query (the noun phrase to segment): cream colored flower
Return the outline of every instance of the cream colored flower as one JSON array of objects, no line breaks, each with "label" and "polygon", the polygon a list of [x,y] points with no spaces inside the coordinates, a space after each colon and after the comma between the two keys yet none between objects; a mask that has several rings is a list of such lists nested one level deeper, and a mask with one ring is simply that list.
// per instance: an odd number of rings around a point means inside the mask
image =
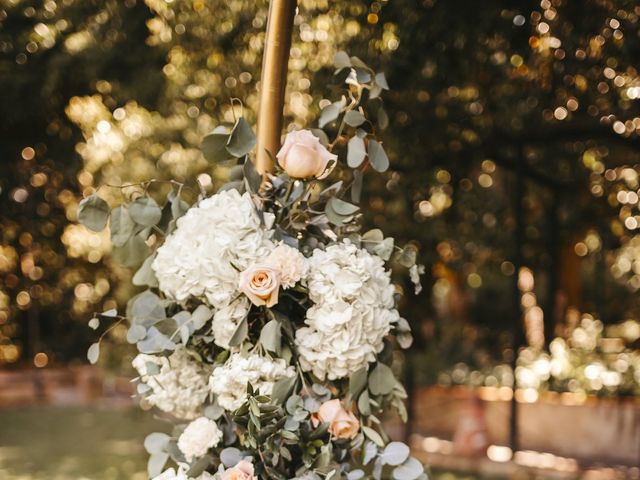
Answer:
[{"label": "cream colored flower", "polygon": [[239,353],[233,353],[225,364],[215,369],[209,380],[209,389],[216,397],[217,403],[226,410],[232,412],[238,409],[247,400],[247,384],[251,384],[254,390],[263,395],[271,395],[275,382],[284,377],[290,378],[295,375],[295,369],[287,364],[284,359],[273,359],[254,354],[250,354],[246,357]]},{"label": "cream colored flower", "polygon": [[324,402],[317,413],[318,419],[324,423],[329,423],[329,431],[333,437],[340,439],[353,439],[358,433],[360,426],[359,421],[353,413],[345,409],[339,399],[335,399]]},{"label": "cream colored flower", "polygon": [[158,279],[160,290],[170,298],[182,303],[193,297],[203,300],[216,309],[222,309],[230,305],[238,295],[238,284],[239,272],[256,263],[258,259],[266,257],[273,249],[273,244],[270,240],[272,232],[263,228],[249,194],[240,195],[236,189],[221,192],[201,201],[184,215],[177,220],[177,229],[169,236],[158,250],[152,267]]},{"label": "cream colored flower", "polygon": [[222,473],[221,480],[257,480],[257,476],[255,476],[254,471],[254,467],[252,463],[246,460],[242,460],[233,467],[226,470]]},{"label": "cream colored flower", "polygon": [[324,250],[316,249],[308,260],[309,270],[303,282],[309,290],[309,298],[315,304],[306,311],[305,326],[297,329],[295,341],[302,369],[311,372],[320,379],[333,380],[346,377],[375,360],[378,353],[383,349],[384,339],[400,317],[394,306],[394,288],[390,280],[390,273],[384,269],[384,260],[345,241],[328,247]]},{"label": "cream colored flower", "polygon": [[218,445],[223,436],[222,432],[218,427],[215,421],[205,417],[200,417],[190,423],[179,437],[177,445],[180,450],[185,456],[188,462],[205,455],[209,449]]},{"label": "cream colored flower", "polygon": [[290,177],[303,179],[313,177],[320,179],[327,177],[331,172],[335,166],[337,161],[337,155],[330,153],[309,130],[301,130],[288,133],[286,137],[283,145],[276,156],[279,164]]},{"label": "cream colored flower", "polygon": [[[198,416],[209,393],[208,388],[208,379],[211,372],[208,366],[195,361],[184,348],[178,348],[168,357],[156,355],[140,354],[135,357],[132,364],[140,376],[140,382],[151,388],[144,396],[144,402],[157,407],[161,410],[182,419],[192,419]],[[154,374],[148,371],[150,365],[156,365],[160,371]]]},{"label": "cream colored flower", "polygon": [[239,288],[251,301],[256,306],[266,305],[268,307],[275,305],[278,301],[278,295],[280,284],[277,272],[274,268],[263,264],[256,264],[241,272],[239,280]]},{"label": "cream colored flower", "polygon": [[264,263],[270,266],[277,272],[279,281],[283,288],[291,288],[306,274],[307,268],[306,258],[296,249],[282,243],[275,248],[267,258]]}]

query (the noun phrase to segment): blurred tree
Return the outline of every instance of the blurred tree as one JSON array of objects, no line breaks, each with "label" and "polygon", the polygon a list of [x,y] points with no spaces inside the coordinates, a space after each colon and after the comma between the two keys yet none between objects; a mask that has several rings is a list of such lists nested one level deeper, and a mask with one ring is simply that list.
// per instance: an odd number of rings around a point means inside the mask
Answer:
[{"label": "blurred tree", "polygon": [[[368,184],[369,224],[383,226],[401,243],[417,237],[430,267],[426,289],[409,307],[413,319],[422,319],[424,337],[434,339],[433,363],[459,359],[482,364],[512,353],[507,347],[518,323],[519,293],[514,284],[518,265],[527,265],[535,275],[534,297],[544,313],[546,339],[550,339],[566,305],[598,311],[606,323],[637,313],[636,300],[626,292],[640,287],[631,262],[615,253],[620,244],[630,245],[639,224],[637,148],[639,77],[634,63],[640,49],[638,22],[640,10],[633,1],[593,0],[576,5],[563,0],[499,2],[409,0],[329,2],[325,0],[302,0],[296,20],[285,111],[289,128],[307,126],[330,98],[333,56],[339,48],[385,68],[392,91],[379,115],[390,116],[386,142],[394,170],[384,181]],[[4,157],[11,159],[12,176],[3,176],[3,224],[27,214],[28,201],[18,202],[15,193],[47,158],[52,169],[65,172],[58,188],[68,192],[66,205],[54,194],[58,211],[73,220],[79,195],[106,183],[118,185],[150,178],[190,179],[196,176],[209,191],[226,176],[227,166],[208,165],[198,150],[201,137],[215,127],[231,122],[241,108],[250,120],[255,118],[260,63],[268,1],[130,0],[123,2],[50,2],[4,2],[2,20],[3,70],[14,73],[0,85],[13,101],[3,106],[2,127],[16,124],[25,137],[12,136]],[[82,273],[66,283],[65,317],[78,316],[114,300],[112,273],[105,273],[109,288],[102,294],[85,262],[65,259],[60,236],[69,255],[102,264],[109,245],[75,225],[65,226],[48,218],[57,228],[47,239],[56,255]],[[16,232],[1,244],[17,253],[0,254],[0,271],[6,265],[2,288],[13,306],[27,285],[17,266],[25,251]],[[75,148],[82,161],[76,164],[70,151],[78,133],[61,114],[65,104],[67,116],[84,136]],[[106,199],[136,191],[101,188]],[[16,114],[33,113],[32,120],[6,120]],[[29,145],[36,153],[31,161],[23,158]],[[65,270],[62,266],[50,270],[55,279]],[[61,290],[62,283],[52,279],[45,283]],[[78,165],[77,183],[69,181]],[[39,143],[47,144],[47,152],[38,152]],[[76,282],[87,287],[70,292]]]},{"label": "blurred tree", "polygon": [[80,133],[66,118],[64,110],[72,97],[110,88],[111,84],[118,85],[123,95],[134,95],[129,86],[144,82],[150,89],[134,89],[140,103],[153,100],[154,85],[160,84],[163,53],[147,46],[145,21],[150,18],[150,11],[134,2],[106,1],[1,1],[0,9],[0,89],[3,93],[0,108],[1,162],[0,189],[0,364],[16,362],[21,356],[42,367],[51,360],[66,361],[80,355],[92,333],[86,328],[86,316],[113,293],[113,274],[99,264],[109,248],[107,237],[86,232],[79,226],[67,227],[69,221],[74,219],[80,189],[87,181],[81,174],[75,179],[82,163],[74,151]]}]

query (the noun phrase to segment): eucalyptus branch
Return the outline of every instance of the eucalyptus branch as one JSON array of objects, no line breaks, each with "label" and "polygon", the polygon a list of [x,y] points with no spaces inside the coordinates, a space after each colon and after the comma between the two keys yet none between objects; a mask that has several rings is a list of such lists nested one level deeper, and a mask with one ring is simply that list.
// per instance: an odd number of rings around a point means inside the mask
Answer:
[{"label": "eucalyptus branch", "polygon": [[[111,331],[120,324],[127,319],[127,318],[128,317],[119,315],[114,318],[118,318],[118,321],[114,323],[105,330],[99,337],[98,342],[102,341],[103,338]],[[103,316],[100,314],[94,314],[94,316]]]},{"label": "eucalyptus branch", "polygon": [[[107,183],[100,185],[97,190],[101,188],[105,187],[123,190],[124,189],[134,187],[141,187],[144,189],[145,193],[149,187],[154,183],[161,184],[170,184],[178,187],[179,195],[183,188],[189,190],[193,191],[193,189],[186,184],[172,179],[170,180],[165,180],[151,179],[141,182],[129,183],[118,185]],[[196,180],[197,184],[199,182]]]},{"label": "eucalyptus branch", "polygon": [[355,97],[349,91],[349,96],[351,100],[350,104],[346,107],[343,113],[341,122],[338,129],[335,139],[326,148],[331,152],[338,141],[341,137],[343,131],[346,126],[346,113],[350,111],[355,109],[359,104],[362,98],[360,92],[357,98]]}]

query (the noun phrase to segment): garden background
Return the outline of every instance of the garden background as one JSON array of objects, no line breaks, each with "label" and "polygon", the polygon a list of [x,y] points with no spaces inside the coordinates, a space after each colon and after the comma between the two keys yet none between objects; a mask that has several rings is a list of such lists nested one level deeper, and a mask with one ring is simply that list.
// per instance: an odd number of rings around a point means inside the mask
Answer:
[{"label": "garden background", "polygon": [[[376,114],[391,165],[390,173],[365,185],[368,227],[380,227],[402,244],[413,241],[426,267],[423,292],[414,297],[410,283],[398,286],[408,291],[401,309],[414,328],[416,342],[402,362],[410,392],[408,428],[396,428],[434,468],[433,477],[546,478],[640,478],[640,302],[640,213],[638,209],[640,181],[640,8],[634,0],[542,1],[399,0],[338,2],[301,0],[296,17],[287,84],[285,128],[313,125],[340,80],[333,77],[335,53],[343,50],[384,71],[390,87]],[[132,408],[128,366],[135,351],[127,345],[125,326],[110,329],[103,345],[109,345],[98,367],[87,367],[86,350],[98,333],[86,325],[93,313],[121,307],[133,291],[132,270],[115,267],[108,233],[95,233],[76,223],[78,201],[99,188],[102,196],[113,201],[119,191],[106,187],[156,178],[183,180],[196,176],[210,193],[226,180],[231,165],[210,164],[198,149],[203,136],[241,111],[255,123],[268,2],[233,0],[0,0],[0,477],[12,479],[144,478],[143,436],[158,427],[152,416]]]}]

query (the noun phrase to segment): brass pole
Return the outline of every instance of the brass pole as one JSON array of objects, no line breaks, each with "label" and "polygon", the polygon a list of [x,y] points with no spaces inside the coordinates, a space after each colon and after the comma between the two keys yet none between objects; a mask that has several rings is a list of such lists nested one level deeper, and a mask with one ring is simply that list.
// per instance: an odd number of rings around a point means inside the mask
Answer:
[{"label": "brass pole", "polygon": [[257,130],[256,168],[261,173],[271,172],[274,168],[272,157],[279,151],[283,120],[284,97],[287,77],[288,62],[297,0],[271,0],[269,10],[262,67],[260,88],[259,111]]}]

